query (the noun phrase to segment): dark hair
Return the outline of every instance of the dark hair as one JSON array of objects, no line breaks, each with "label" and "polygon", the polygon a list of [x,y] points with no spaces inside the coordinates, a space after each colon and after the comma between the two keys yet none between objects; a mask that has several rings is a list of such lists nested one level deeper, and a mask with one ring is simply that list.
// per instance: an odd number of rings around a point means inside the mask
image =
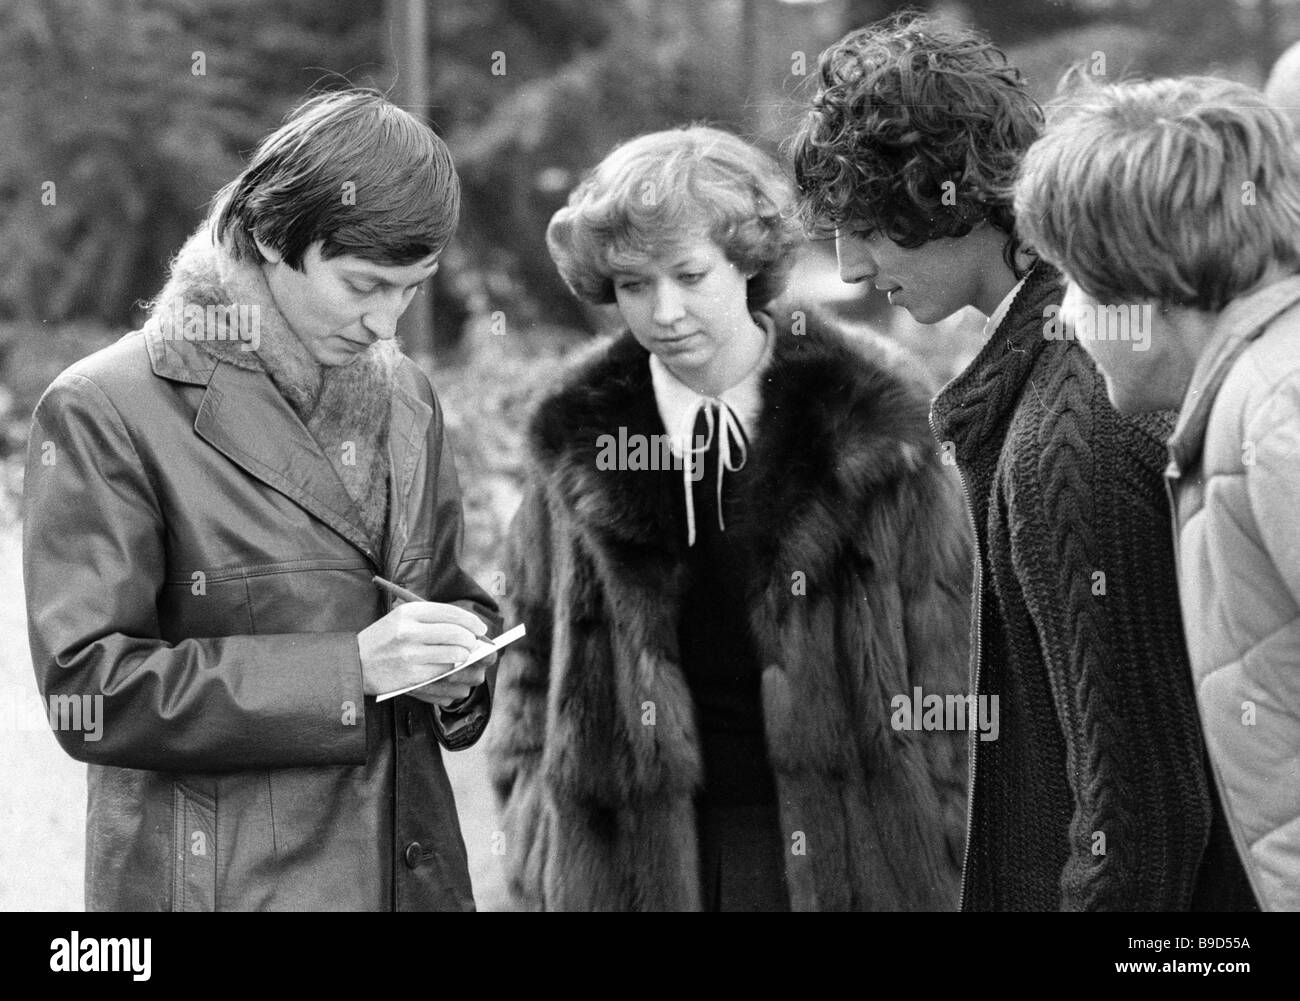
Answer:
[{"label": "dark hair", "polygon": [[374,90],[352,89],[315,95],[292,111],[281,127],[262,141],[246,169],[214,198],[217,237],[229,240],[237,259],[261,261],[254,237],[281,253],[286,263],[298,270],[309,245],[323,240],[322,255],[326,259],[349,254],[383,265],[408,265],[441,251],[454,231],[459,213],[459,181],[448,149],[430,127]]},{"label": "dark hair", "polygon": [[1043,129],[1043,111],[1028,92],[1020,73],[983,34],[906,12],[850,33],[823,53],[819,59],[818,90],[792,145],[800,215],[806,228],[815,232],[844,226],[863,236],[878,232],[909,249],[935,239],[965,236],[984,220],[1008,235],[1003,257],[1019,277],[1012,195],[1019,160]]}]

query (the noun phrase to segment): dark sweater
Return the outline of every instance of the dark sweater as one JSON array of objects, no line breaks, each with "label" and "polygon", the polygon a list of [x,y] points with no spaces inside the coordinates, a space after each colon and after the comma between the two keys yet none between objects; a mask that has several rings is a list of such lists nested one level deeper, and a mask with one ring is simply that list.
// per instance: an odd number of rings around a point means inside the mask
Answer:
[{"label": "dark sweater", "polygon": [[[717,447],[702,455],[702,475],[692,483],[698,537],[685,555],[691,578],[683,601],[679,635],[681,665],[694,701],[701,743],[704,786],[698,800],[720,806],[776,804],[776,791],[765,743],[760,684],[762,668],[749,626],[749,556],[735,529],[743,516],[738,503],[748,487],[751,471],[746,467],[725,474],[723,482],[724,521],[733,527],[730,533],[720,530],[717,509]],[[676,491],[678,505],[684,506],[680,485]],[[704,434],[698,424],[696,434]]]},{"label": "dark sweater", "polygon": [[1126,418],[1110,407],[1101,375],[1077,342],[1045,339],[1043,308],[1062,299],[1059,275],[1039,262],[980,355],[935,400],[931,421],[962,472],[976,527],[980,562],[976,611],[980,642],[972,654],[977,693],[999,697],[1000,732],[996,741],[975,741],[970,833],[963,879],[963,910],[1185,910],[1192,906],[1231,909],[1254,903],[1225,830],[1207,769],[1180,618],[1169,513],[1161,479],[1173,414]]},{"label": "dark sweater", "polygon": [[[702,476],[692,484],[697,535],[685,558],[690,572],[679,628],[681,666],[694,702],[700,745],[703,784],[696,794],[702,908],[707,911],[789,911],[784,865],[785,839],[780,822],[776,784],[766,745],[760,682],[763,667],[748,621],[753,599],[751,555],[736,527],[743,521],[742,500],[752,488],[750,465],[724,475],[722,496],[724,520],[730,531],[720,529],[717,508],[718,452],[716,443],[702,455]],[[679,488],[676,492],[685,523],[684,501]],[[705,434],[701,418],[695,434]]]}]

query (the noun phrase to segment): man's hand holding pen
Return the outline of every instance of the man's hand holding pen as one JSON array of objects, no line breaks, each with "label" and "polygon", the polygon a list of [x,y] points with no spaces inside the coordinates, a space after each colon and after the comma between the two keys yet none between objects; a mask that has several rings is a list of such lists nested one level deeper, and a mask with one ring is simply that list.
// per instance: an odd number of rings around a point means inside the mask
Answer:
[{"label": "man's hand holding pen", "polygon": [[[403,600],[386,615],[359,633],[358,642],[365,695],[378,695],[416,684],[445,672],[484,645],[487,627],[476,615],[456,605],[422,600],[412,593],[376,578],[376,583]],[[417,688],[408,693],[411,697],[446,708],[468,697],[473,689],[484,682],[487,670],[496,658],[493,654],[440,681]]]}]

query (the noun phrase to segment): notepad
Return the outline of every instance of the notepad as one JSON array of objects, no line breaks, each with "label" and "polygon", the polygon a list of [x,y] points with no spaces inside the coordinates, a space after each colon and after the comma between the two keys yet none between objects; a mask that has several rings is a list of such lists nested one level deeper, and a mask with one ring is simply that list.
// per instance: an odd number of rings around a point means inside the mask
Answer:
[{"label": "notepad", "polygon": [[521,623],[505,632],[490,642],[490,646],[480,648],[464,661],[448,671],[433,678],[393,691],[376,696],[376,702],[384,701],[444,679],[490,655],[525,635],[525,625]]}]

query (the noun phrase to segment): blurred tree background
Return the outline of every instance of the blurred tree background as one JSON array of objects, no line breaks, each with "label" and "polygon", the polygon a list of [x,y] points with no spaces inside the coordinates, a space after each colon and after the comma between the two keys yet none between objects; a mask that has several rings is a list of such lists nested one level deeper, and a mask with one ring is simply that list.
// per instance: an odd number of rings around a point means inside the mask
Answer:
[{"label": "blurred tree background", "polygon": [[[0,457],[20,452],[34,400],[56,371],[142,322],[142,304],[161,287],[170,256],[200,219],[212,194],[236,173],[257,141],[309,90],[355,83],[389,89],[399,102],[415,81],[422,112],[453,148],[466,190],[461,228],[432,287],[433,333],[406,347],[437,369],[436,384],[452,395],[468,379],[467,401],[479,411],[497,399],[477,393],[484,378],[511,403],[539,373],[536,362],[608,323],[610,317],[579,305],[561,285],[544,246],[545,223],[583,173],[618,142],[642,132],[700,119],[732,129],[777,153],[800,114],[818,52],[844,32],[909,5],[878,0],[391,0],[384,4],[347,0],[8,0],[0,10],[0,363]],[[1065,65],[1104,54],[1108,75],[1214,72],[1259,84],[1281,47],[1300,34],[1300,2],[1288,0],[941,0],[910,5],[985,28],[1025,70],[1040,98],[1048,98]],[[813,295],[852,300],[859,318],[917,348],[941,379],[961,362],[962,343],[943,331],[917,332],[877,301],[824,280],[808,279]],[[416,69],[409,30],[411,4],[420,4],[424,56]],[[519,383],[506,371],[522,357]],[[6,462],[12,495],[15,463]]]}]

